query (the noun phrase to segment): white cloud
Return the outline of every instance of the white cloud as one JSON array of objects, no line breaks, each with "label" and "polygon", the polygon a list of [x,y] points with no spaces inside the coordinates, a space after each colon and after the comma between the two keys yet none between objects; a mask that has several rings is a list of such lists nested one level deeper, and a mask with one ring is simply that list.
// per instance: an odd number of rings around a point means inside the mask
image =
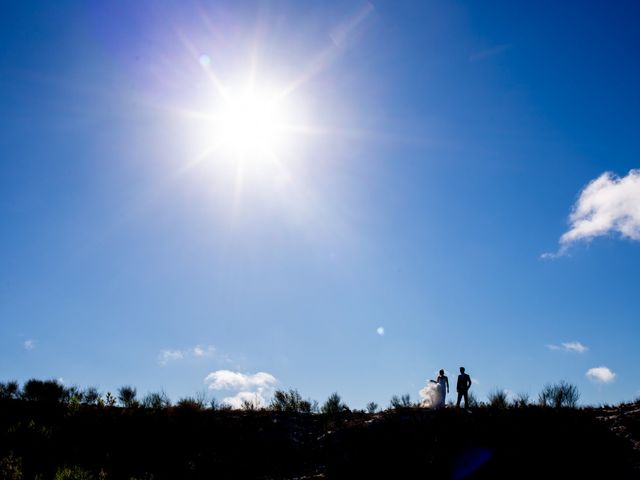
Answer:
[{"label": "white cloud", "polygon": [[36,345],[36,344],[35,340],[31,339],[28,339],[23,342],[23,348],[28,351],[35,349]]},{"label": "white cloud", "polygon": [[184,356],[183,352],[178,350],[162,350],[159,355],[158,360],[161,365],[165,365],[171,361],[183,360]]},{"label": "white cloud", "polygon": [[194,346],[194,347],[182,350],[162,350],[158,356],[158,361],[162,366],[166,365],[170,362],[183,360],[187,358],[205,358],[212,357],[216,352],[215,346],[209,345],[208,346],[198,345]]},{"label": "white cloud", "polygon": [[218,370],[208,374],[204,381],[208,384],[208,388],[212,390],[234,390],[245,391],[253,389],[266,388],[272,387],[278,380],[272,375],[265,372],[260,372],[253,374],[245,374],[228,370]]},{"label": "white cloud", "polygon": [[199,358],[210,357],[214,355],[215,353],[215,347],[211,346],[212,345],[206,346],[196,345],[192,350],[194,356]]},{"label": "white cloud", "polygon": [[588,347],[584,345],[577,341],[573,341],[569,342],[564,342],[559,345],[553,344],[547,344],[547,348],[551,350],[561,350],[574,353],[583,353],[587,351]]},{"label": "white cloud", "polygon": [[544,253],[541,258],[554,258],[565,254],[570,246],[577,241],[586,240],[605,235],[615,233],[635,241],[640,241],[640,170],[634,168],[624,177],[619,177],[607,171],[591,182],[584,188],[575,204],[569,217],[570,229],[561,236],[559,250],[555,253]]},{"label": "white cloud", "polygon": [[379,327],[376,329],[376,333],[380,336],[384,336],[385,335],[385,331],[384,327]]},{"label": "white cloud", "polygon": [[592,381],[598,383],[612,383],[617,375],[608,368],[604,366],[590,368],[586,373],[587,378]]},{"label": "white cloud", "polygon": [[222,403],[229,405],[233,408],[237,409],[241,408],[244,402],[250,402],[257,407],[262,407],[266,406],[266,400],[263,394],[263,389],[259,389],[256,391],[239,391],[236,395],[223,398]]}]

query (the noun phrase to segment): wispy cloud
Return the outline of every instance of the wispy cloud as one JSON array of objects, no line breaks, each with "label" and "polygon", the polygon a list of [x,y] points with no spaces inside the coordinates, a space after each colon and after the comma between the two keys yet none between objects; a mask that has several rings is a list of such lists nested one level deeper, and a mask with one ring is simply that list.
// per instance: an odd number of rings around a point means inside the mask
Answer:
[{"label": "wispy cloud", "polygon": [[469,62],[475,62],[490,58],[498,55],[510,49],[513,46],[509,44],[500,44],[474,53],[469,56]]},{"label": "wispy cloud", "polygon": [[640,241],[640,170],[634,169],[629,172],[627,176],[619,177],[607,171],[588,184],[581,192],[575,204],[569,217],[570,229],[560,237],[558,251],[554,253],[545,253],[540,257],[550,259],[564,255],[572,244],[579,241],[588,241],[596,237],[616,233],[631,240]]},{"label": "wispy cloud", "polygon": [[205,347],[205,346],[198,345],[194,347],[193,346],[192,352],[195,357],[201,358],[210,357],[214,355],[216,351],[215,347],[214,347],[210,345]]},{"label": "wispy cloud", "polygon": [[547,348],[551,350],[560,350],[575,353],[583,353],[588,351],[588,347],[577,341],[572,341],[570,342],[565,342],[558,345],[556,344],[548,344]]},{"label": "wispy cloud", "polygon": [[158,356],[158,360],[159,364],[164,366],[171,362],[183,360],[189,358],[205,358],[214,356],[216,352],[215,346],[209,345],[207,346],[199,345],[194,346],[194,347],[182,350],[175,349],[173,350],[169,349],[161,351]]},{"label": "wispy cloud", "polygon": [[590,368],[586,373],[586,377],[590,380],[597,383],[607,384],[613,382],[616,376],[616,374],[607,367],[605,366]]},{"label": "wispy cloud", "polygon": [[260,372],[253,374],[245,374],[228,370],[219,370],[210,373],[205,377],[205,382],[210,390],[234,390],[245,391],[260,388],[271,388],[278,380],[271,374],[264,372]]},{"label": "wispy cloud", "polygon": [[23,342],[23,348],[28,351],[34,350],[36,347],[36,341],[33,339],[28,339]]}]

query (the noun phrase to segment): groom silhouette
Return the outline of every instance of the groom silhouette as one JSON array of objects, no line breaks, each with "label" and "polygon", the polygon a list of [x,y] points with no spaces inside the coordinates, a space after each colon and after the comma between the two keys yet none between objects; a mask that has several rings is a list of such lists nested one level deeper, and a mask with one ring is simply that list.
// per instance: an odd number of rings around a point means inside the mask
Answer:
[{"label": "groom silhouette", "polygon": [[468,395],[468,391],[472,383],[469,375],[465,373],[465,368],[460,366],[460,374],[457,381],[457,393],[458,393],[456,406],[459,408],[460,406],[461,400],[464,396],[465,408],[469,408]]}]

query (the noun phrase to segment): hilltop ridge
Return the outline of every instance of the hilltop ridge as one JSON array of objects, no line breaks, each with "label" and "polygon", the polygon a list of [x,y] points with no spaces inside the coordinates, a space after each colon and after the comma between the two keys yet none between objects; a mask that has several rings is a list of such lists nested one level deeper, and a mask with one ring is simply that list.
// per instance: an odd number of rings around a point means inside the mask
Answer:
[{"label": "hilltop ridge", "polygon": [[401,408],[373,414],[347,411],[332,415],[276,412],[267,410],[247,411],[224,411],[174,407],[158,409],[106,407],[82,405],[44,404],[19,400],[0,401],[0,473],[7,479],[143,479],[258,478],[262,479],[343,478],[400,478],[422,471],[425,478],[594,478],[640,478],[640,402],[613,407],[570,409],[533,406],[501,409],[482,407],[468,411],[448,408],[438,411],[415,408]]}]

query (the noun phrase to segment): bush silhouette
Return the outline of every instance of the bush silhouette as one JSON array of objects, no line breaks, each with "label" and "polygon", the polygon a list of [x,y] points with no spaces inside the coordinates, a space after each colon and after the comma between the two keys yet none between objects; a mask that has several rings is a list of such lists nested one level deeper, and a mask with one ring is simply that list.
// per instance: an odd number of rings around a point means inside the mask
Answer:
[{"label": "bush silhouette", "polygon": [[4,382],[0,383],[0,399],[16,399],[20,397],[20,390],[19,385],[17,381],[10,381],[8,382]]},{"label": "bush silhouette", "polygon": [[202,399],[195,397],[184,397],[177,402],[176,408],[183,410],[199,411],[204,409],[206,404]]},{"label": "bush silhouette", "polygon": [[379,405],[375,402],[369,402],[366,406],[366,408],[367,412],[371,414],[375,413],[378,409]]},{"label": "bush silhouette", "polygon": [[250,399],[252,400],[246,399],[242,400],[240,407],[242,411],[256,411],[260,409],[260,405],[257,399],[258,398],[254,399]]},{"label": "bush silhouette", "polygon": [[89,387],[83,391],[83,399],[84,403],[91,405],[94,405],[98,403],[98,401],[101,397],[100,393],[96,387]]},{"label": "bush silhouette", "polygon": [[288,391],[280,390],[275,390],[270,406],[272,410],[280,412],[287,412],[310,413],[312,410],[312,402],[309,400],[304,400],[297,390],[293,389],[289,389]]},{"label": "bush silhouette", "polygon": [[405,394],[400,397],[393,395],[390,401],[390,408],[396,409],[401,408],[407,408],[412,406],[409,394]]},{"label": "bush silhouette", "polygon": [[133,408],[139,406],[136,398],[137,394],[137,390],[133,387],[129,386],[122,386],[118,391],[118,399],[123,407],[128,408]]},{"label": "bush silhouette", "polygon": [[164,392],[153,392],[147,394],[143,399],[141,403],[144,408],[158,410],[169,407],[171,406],[171,402]]},{"label": "bush silhouette", "polygon": [[348,411],[349,411],[347,404],[343,403],[341,398],[337,392],[333,392],[327,399],[321,408],[321,413],[328,415],[333,415]]},{"label": "bush silhouette", "polygon": [[69,398],[69,393],[61,384],[56,381],[52,380],[43,381],[34,379],[29,379],[23,386],[21,397],[28,401],[33,401],[45,403],[61,403],[67,401]]},{"label": "bush silhouette", "polygon": [[58,470],[55,475],[54,480],[94,480],[95,477],[88,471],[81,468],[82,467],[75,466],[71,467],[65,467]]},{"label": "bush silhouette", "polygon": [[22,459],[14,456],[12,453],[8,456],[0,459],[0,478],[4,480],[23,480]]},{"label": "bush silhouette", "polygon": [[580,394],[576,386],[563,380],[553,385],[548,384],[544,386],[539,395],[539,405],[544,406],[558,408],[575,408],[580,397]]},{"label": "bush silhouette", "polygon": [[514,402],[514,406],[517,407],[525,407],[529,406],[530,402],[530,398],[529,394],[525,392],[521,392],[516,395]]},{"label": "bush silhouette", "polygon": [[491,408],[497,408],[502,409],[507,408],[509,403],[507,393],[502,389],[496,389],[489,393],[488,398],[488,403]]}]

